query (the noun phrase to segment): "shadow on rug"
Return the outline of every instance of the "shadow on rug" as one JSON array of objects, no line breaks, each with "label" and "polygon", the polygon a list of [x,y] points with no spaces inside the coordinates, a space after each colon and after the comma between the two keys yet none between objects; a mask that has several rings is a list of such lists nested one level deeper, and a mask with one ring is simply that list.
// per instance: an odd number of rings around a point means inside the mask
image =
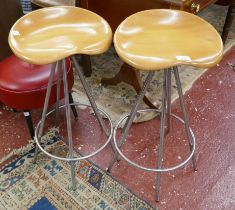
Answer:
[{"label": "shadow on rug", "polygon": [[[16,154],[5,161],[5,165],[0,168],[0,209],[15,210],[22,209],[39,210],[37,209],[57,210],[76,210],[80,209],[85,210],[148,210],[155,209],[147,203],[139,198],[108,175],[103,171],[89,161],[83,160],[77,162],[77,191],[71,190],[70,165],[68,162],[52,159],[41,153],[39,154],[37,164],[33,164],[34,149],[29,146],[30,150],[26,150],[20,154]],[[68,153],[68,147],[57,137],[55,137],[55,131],[51,131],[47,136],[42,139],[47,151],[64,158]]]},{"label": "shadow on rug", "polygon": [[[125,83],[120,83],[115,86],[107,86],[101,85],[101,80],[103,77],[108,78],[114,77],[117,73],[122,65],[122,61],[120,60],[115,52],[113,46],[109,51],[102,55],[98,56],[92,56],[92,66],[93,72],[91,77],[86,79],[92,88],[92,92],[96,101],[98,106],[109,114],[115,126],[118,120],[128,113],[130,112],[131,106],[135,100],[136,96],[136,93],[133,87]],[[214,5],[203,12],[200,16],[209,21],[221,33],[225,18],[227,9],[228,8],[224,7]],[[183,91],[185,92],[190,89],[195,80],[199,78],[207,69],[200,69],[188,66],[180,66],[180,76],[182,84]],[[162,79],[163,71],[155,72],[155,76],[148,90],[153,101],[156,101],[159,106],[161,105]],[[74,91],[73,95],[76,101],[82,103],[88,103],[88,100],[81,85],[80,81],[76,79],[74,87]],[[137,117],[136,122],[140,122],[144,121],[149,120],[157,115],[154,113],[146,113]],[[173,80],[172,101],[174,101],[178,96],[176,91],[176,87]],[[232,45],[230,44],[225,47],[227,49]],[[142,108],[148,106],[143,103]],[[144,73],[142,73],[142,77],[144,77]]]}]

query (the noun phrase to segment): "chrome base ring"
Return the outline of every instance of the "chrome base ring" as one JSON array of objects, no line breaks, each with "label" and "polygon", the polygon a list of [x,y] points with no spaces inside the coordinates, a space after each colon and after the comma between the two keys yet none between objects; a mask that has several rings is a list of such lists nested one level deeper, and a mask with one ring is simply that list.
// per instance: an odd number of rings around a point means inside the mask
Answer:
[{"label": "chrome base ring", "polygon": [[[192,158],[195,151],[195,145],[196,143],[194,134],[191,128],[190,127],[190,131],[192,138],[192,150],[188,157],[183,161],[179,164],[176,165],[172,167],[166,168],[150,168],[144,167],[132,161],[124,155],[118,146],[116,136],[118,127],[122,124],[121,123],[131,114],[127,114],[122,118],[120,119],[114,129],[114,136],[113,134],[115,148],[122,157],[123,158],[130,164],[138,168],[146,171],[157,172],[168,172],[182,167]],[[161,113],[161,110],[155,109],[143,109],[137,111],[138,113],[147,112],[157,112]],[[185,124],[184,120],[181,118],[171,113],[171,116],[175,118],[183,124]]]},{"label": "chrome base ring", "polygon": [[[107,139],[104,144],[95,151],[93,153],[83,156],[79,157],[69,158],[59,157],[52,154],[51,154],[45,150],[44,149],[40,144],[38,137],[39,128],[41,123],[41,119],[38,123],[35,130],[35,140],[37,145],[42,152],[52,158],[53,158],[64,161],[76,161],[86,159],[91,157],[95,155],[105,148],[110,142],[112,138],[113,131],[113,127],[112,122],[110,118],[106,112],[101,109],[98,108],[99,111],[108,119],[110,126],[109,137],[108,135]],[[80,103],[71,103],[68,105],[80,106],[91,107],[91,105],[84,104]],[[46,118],[47,117],[53,113],[54,111],[55,113],[55,109],[46,114]],[[67,105],[63,105],[58,108],[63,108]]]}]

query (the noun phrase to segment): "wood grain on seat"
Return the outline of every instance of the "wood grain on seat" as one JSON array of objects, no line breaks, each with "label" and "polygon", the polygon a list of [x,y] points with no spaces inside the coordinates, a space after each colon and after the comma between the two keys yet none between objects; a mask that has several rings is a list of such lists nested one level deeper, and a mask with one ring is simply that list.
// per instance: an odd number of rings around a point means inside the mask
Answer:
[{"label": "wood grain on seat", "polygon": [[80,54],[93,55],[102,53],[108,49],[112,40],[112,32],[107,22],[103,18],[92,12],[81,8],[65,6],[59,7],[52,7],[40,9],[32,12],[19,19],[12,28],[9,35],[9,43],[11,48],[16,55],[27,62],[34,64],[49,64],[74,54]]},{"label": "wood grain on seat", "polygon": [[221,60],[223,49],[223,44],[220,36],[216,30],[208,23],[199,17],[187,12],[177,10],[159,9],[148,10],[137,13],[124,20],[117,29],[114,36],[114,45],[119,56],[128,64],[138,69],[147,70],[155,70],[169,67],[181,64],[191,65],[199,67],[210,67],[215,65]]}]

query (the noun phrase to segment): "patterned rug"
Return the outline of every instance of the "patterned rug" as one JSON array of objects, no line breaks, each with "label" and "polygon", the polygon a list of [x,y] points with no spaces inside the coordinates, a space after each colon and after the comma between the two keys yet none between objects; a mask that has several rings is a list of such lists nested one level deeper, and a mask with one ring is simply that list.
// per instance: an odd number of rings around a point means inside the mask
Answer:
[{"label": "patterned rug", "polygon": [[[4,162],[0,169],[0,210],[22,210],[26,209],[33,210],[79,210],[77,209],[86,210],[148,210],[155,209],[135,195],[112,178],[99,168],[88,161],[84,160],[77,162],[77,190],[75,191],[71,190],[70,166],[67,162],[54,160],[41,153],[39,154],[37,164],[32,163],[34,153],[34,149],[31,149],[20,154],[16,154]],[[46,150],[56,155],[63,157],[67,155],[68,151],[68,147],[57,137],[55,137],[55,133],[52,130],[43,140]]]},{"label": "patterned rug", "polygon": [[[92,56],[92,66],[93,72],[91,77],[86,79],[92,88],[93,94],[97,102],[98,106],[107,112],[115,125],[120,118],[130,112],[131,106],[135,100],[136,96],[136,92],[133,87],[123,82],[117,85],[113,86],[107,86],[101,85],[101,80],[103,77],[110,78],[114,76],[119,70],[123,62],[120,60],[115,52],[113,46],[109,51],[102,55],[98,56]],[[202,12],[200,15],[202,17],[211,23],[221,33],[227,11],[227,7],[213,5]],[[195,80],[201,76],[207,69],[197,69],[193,67],[185,66],[180,66],[180,76],[182,84],[183,90],[185,92],[190,89]],[[157,101],[157,104],[161,104],[162,77],[163,73],[161,71],[155,73],[155,77],[154,77],[148,90],[150,93],[151,99]],[[73,96],[74,95],[76,101],[83,103],[88,103],[88,100],[86,96],[79,80],[77,79],[75,83]],[[137,117],[136,122],[139,122],[149,120],[155,117],[155,113],[146,113]],[[178,98],[175,85],[173,81],[172,100],[173,101]],[[235,37],[235,26],[234,29],[230,34],[228,42]],[[232,46],[231,41],[225,48],[226,50]],[[148,107],[143,102],[142,107]],[[145,77],[144,73],[141,73],[142,77]]]}]

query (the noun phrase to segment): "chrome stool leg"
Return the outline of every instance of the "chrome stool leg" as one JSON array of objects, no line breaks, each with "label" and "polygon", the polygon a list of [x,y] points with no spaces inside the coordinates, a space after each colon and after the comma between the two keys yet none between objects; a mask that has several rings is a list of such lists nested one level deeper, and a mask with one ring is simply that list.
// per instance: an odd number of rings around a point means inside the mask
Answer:
[{"label": "chrome stool leg", "polygon": [[[164,70],[163,90],[162,93],[162,109],[161,114],[160,133],[160,141],[159,145],[158,154],[157,168],[160,169],[162,168],[163,156],[164,146],[165,128],[165,121],[166,109],[166,105],[168,106],[168,104],[166,104],[167,99],[168,98],[169,98],[168,88],[169,72],[168,70]],[[161,172],[159,172],[157,173],[156,184],[156,201],[159,201],[160,199],[160,188]]]},{"label": "chrome stool leg", "polygon": [[[136,101],[126,122],[123,129],[122,130],[121,138],[119,146],[120,147],[122,146],[125,140],[131,125],[133,121],[140,104],[143,99],[144,96],[151,81],[153,77],[154,73],[154,71],[150,71],[144,83],[141,91],[138,96]],[[110,173],[113,166],[113,165],[117,160],[118,156],[118,152],[116,151],[111,161],[107,170]]]},{"label": "chrome stool leg", "polygon": [[168,69],[164,71],[167,71],[166,87],[166,93],[167,99],[166,103],[167,107],[167,132],[169,133],[171,130],[172,123],[171,122],[171,68]]},{"label": "chrome stool leg", "polygon": [[[112,122],[108,114],[104,111],[96,106],[95,102],[90,93],[89,88],[81,72],[78,70],[80,78],[92,105],[77,103],[72,103],[68,87],[67,70],[66,59],[63,59],[62,62],[63,76],[64,92],[65,100],[64,98],[65,104],[58,107],[58,100],[57,103],[57,109],[65,108],[66,112],[66,118],[67,134],[69,151],[68,152],[68,157],[60,157],[51,153],[47,151],[41,146],[40,142],[42,135],[44,127],[45,119],[50,115],[56,111],[56,108],[47,113],[48,104],[53,81],[55,73],[55,65],[53,65],[52,71],[49,79],[47,92],[44,106],[42,118],[37,125],[35,131],[35,140],[38,148],[45,154],[49,156],[58,160],[67,161],[71,164],[71,176],[72,190],[76,190],[76,161],[89,158],[95,155],[106,147],[110,142],[112,137],[113,131],[113,127]],[[102,120],[100,120],[100,125],[106,126],[103,121],[99,112],[101,112],[107,119],[109,121],[110,129],[109,131],[106,131],[106,133],[109,133],[105,142],[105,143],[93,152],[87,155],[77,157],[73,152],[73,148],[72,129],[71,122],[70,107],[74,106],[82,105],[88,107],[93,108],[97,118]],[[59,90],[59,86],[57,83],[57,90]],[[58,94],[56,99],[59,99]],[[72,109],[73,113],[75,111]]]},{"label": "chrome stool leg", "polygon": [[[41,125],[39,129],[38,138],[40,143],[40,141],[43,133],[45,121],[48,108],[49,101],[51,92],[51,90],[54,78],[55,72],[56,67],[57,63],[53,63],[52,66],[50,76],[48,82],[47,90],[45,99],[43,111],[41,121]],[[34,155],[34,159],[33,162],[36,163],[37,157],[39,150],[39,148],[37,144],[36,146]]]},{"label": "chrome stool leg", "polygon": [[94,99],[90,91],[90,89],[86,81],[82,71],[79,65],[75,56],[73,56],[71,57],[74,64],[76,70],[83,86],[85,91],[87,95],[91,105],[93,109],[99,123],[101,127],[104,131],[106,134],[106,136],[110,136],[109,135],[108,131],[100,114]]},{"label": "chrome stool leg", "polygon": [[57,83],[56,98],[56,109],[55,107],[56,111],[55,110],[56,115],[55,120],[56,120],[56,124],[58,127],[59,117],[59,113],[60,99],[60,95],[61,79],[62,65],[62,61],[58,61],[57,70]]},{"label": "chrome stool leg", "polygon": [[[63,70],[62,69],[62,61],[58,61],[57,72],[57,82],[56,99],[56,104],[55,111],[56,115],[55,120],[56,122],[54,123],[58,126],[59,119],[59,115],[60,99],[60,95],[61,81],[62,77],[61,79],[61,74]],[[69,101],[71,105],[70,106],[72,111],[76,121],[78,119],[78,115],[76,109],[77,108],[73,105],[74,103],[73,98],[71,92],[69,92]]]},{"label": "chrome stool leg", "polygon": [[[83,74],[83,72],[80,67],[75,56],[73,56],[71,57],[76,70],[80,79],[87,96],[90,102],[91,106],[92,107],[98,121],[100,126],[105,133],[107,137],[112,133],[109,133],[100,114],[97,106],[91,92],[89,87]],[[115,148],[113,144],[111,142],[111,145],[114,152],[115,150]]]},{"label": "chrome stool leg", "polygon": [[[192,151],[193,147],[192,136],[190,132],[189,121],[186,110],[185,105],[184,98],[181,85],[180,79],[177,67],[173,67],[173,70],[175,78],[178,91],[180,103],[181,109],[183,113],[183,118],[185,123],[185,127],[187,134],[188,142],[189,140],[190,151]],[[196,164],[195,155],[192,156],[192,161],[193,167],[196,172],[197,169]]]},{"label": "chrome stool leg", "polygon": [[[71,122],[70,109],[69,98],[69,94],[67,78],[67,70],[66,61],[64,58],[62,62],[63,67],[63,71],[64,85],[65,105],[66,113],[66,118],[67,130],[69,146],[69,158],[73,158],[73,148],[72,131]],[[70,161],[71,166],[71,170],[72,188],[74,190],[76,190],[76,185],[75,172],[75,168],[76,166],[74,161]]]},{"label": "chrome stool leg", "polygon": [[[109,166],[108,171],[110,172],[114,163],[120,154],[127,162],[136,167],[143,170],[155,172],[157,173],[156,180],[156,201],[160,201],[160,194],[161,172],[167,172],[172,171],[182,167],[192,159],[194,155],[195,149],[195,137],[193,132],[189,125],[186,113],[184,104],[182,91],[179,78],[178,72],[176,72],[174,67],[174,72],[176,76],[176,81],[180,98],[181,105],[184,115],[183,119],[174,114],[171,113],[171,69],[164,70],[163,88],[162,95],[162,110],[154,109],[146,109],[138,110],[138,106],[144,95],[148,86],[150,73],[147,78],[140,93],[130,114],[128,114],[119,120],[118,124],[115,126],[114,131],[113,140],[114,138],[114,144],[117,151],[114,156]],[[157,167],[153,168],[145,167],[138,164],[134,162],[124,155],[121,150],[121,147],[124,143],[129,129],[133,121],[136,112],[148,112],[153,111],[161,113],[160,130],[160,139],[158,153],[157,163]],[[168,119],[168,128],[172,127],[171,126],[171,117],[173,117],[181,123],[184,124],[189,137],[188,139],[190,144],[190,153],[187,158],[180,163],[174,166],[165,168],[163,166],[164,144],[165,132],[166,116]],[[117,131],[119,126],[126,118],[127,120],[121,134],[120,143],[117,142]]]}]

